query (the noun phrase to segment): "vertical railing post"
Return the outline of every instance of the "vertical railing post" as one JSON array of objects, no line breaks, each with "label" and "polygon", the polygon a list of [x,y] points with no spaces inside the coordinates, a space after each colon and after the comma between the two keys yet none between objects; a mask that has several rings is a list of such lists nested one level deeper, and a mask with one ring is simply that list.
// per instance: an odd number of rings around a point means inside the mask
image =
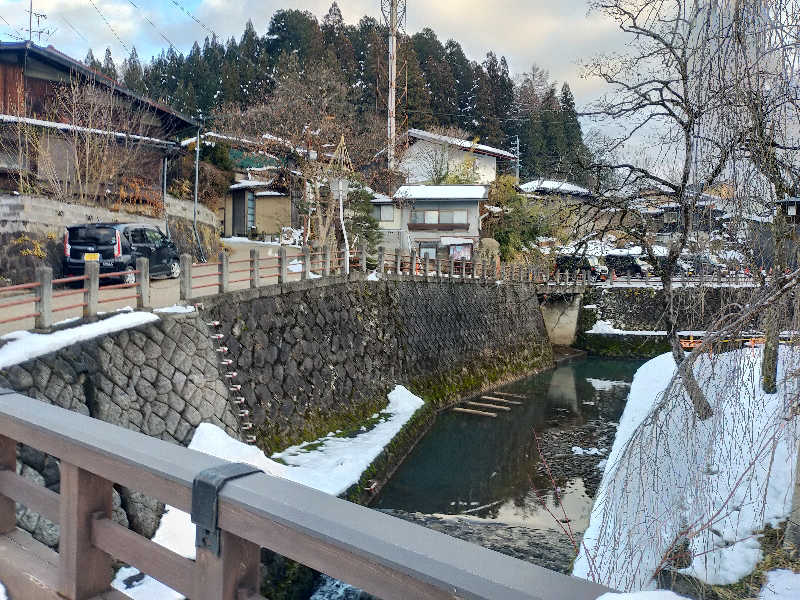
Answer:
[{"label": "vertical railing post", "polygon": [[39,300],[36,304],[36,311],[38,315],[35,319],[35,327],[40,329],[49,328],[52,324],[52,309],[53,291],[52,286],[53,272],[51,267],[44,266],[36,268],[36,278],[39,284],[38,293]]},{"label": "vertical railing post", "polygon": [[331,274],[331,253],[330,246],[326,245],[324,249],[324,273],[323,273],[325,277],[329,277]]},{"label": "vertical railing post", "polygon": [[463,283],[466,279],[466,259],[462,259],[461,262],[461,279]]},{"label": "vertical railing post", "polygon": [[350,272],[350,256],[348,248],[345,244],[342,247],[342,253],[344,257],[344,264],[343,262],[344,270],[344,274],[349,276]]},{"label": "vertical railing post", "polygon": [[427,255],[423,258],[422,262],[422,266],[424,270],[423,276],[426,282],[429,278],[429,258]]},{"label": "vertical railing post", "polygon": [[311,258],[310,247],[307,245],[303,247],[302,279],[306,280],[310,278],[311,268]]},{"label": "vertical railing post", "polygon": [[435,261],[436,278],[440,281],[442,280],[442,271],[441,262],[442,262],[438,257],[434,259]]},{"label": "vertical railing post", "polygon": [[222,530],[220,542],[220,556],[216,555],[207,549],[197,548],[195,574],[196,572],[195,593],[191,596],[193,600],[235,600],[239,598],[259,597],[260,581],[260,548],[249,541]]},{"label": "vertical railing post", "polygon": [[288,263],[287,250],[285,246],[281,245],[279,249],[278,264],[278,279],[279,283],[283,284],[288,282]]},{"label": "vertical railing post", "polygon": [[112,518],[112,482],[77,467],[62,459],[60,463],[60,490],[59,593],[70,600],[85,600],[106,591],[110,586],[113,575],[111,557],[93,546],[91,536],[93,519],[97,517],[104,518]]},{"label": "vertical railing post", "polygon": [[85,265],[85,273],[88,278],[84,281],[86,290],[85,297],[85,305],[83,311],[84,318],[94,316],[98,313],[99,299],[99,279],[100,269],[98,261],[87,261]]},{"label": "vertical railing post", "polygon": [[[15,440],[4,436],[0,436],[0,469],[14,473],[16,468],[17,446]],[[15,501],[8,497],[0,495],[0,534],[7,533],[15,530],[16,524]]]},{"label": "vertical railing post", "polygon": [[181,271],[180,276],[180,300],[189,300],[192,296],[192,257],[188,254],[180,254],[180,267]]},{"label": "vertical railing post", "polygon": [[257,288],[261,286],[260,277],[260,252],[257,248],[250,249],[250,288]]},{"label": "vertical railing post", "polygon": [[395,251],[395,275],[400,276],[402,269],[402,257],[399,247]]},{"label": "vertical railing post", "polygon": [[367,273],[367,248],[365,243],[361,248],[360,254],[361,270],[363,273]]},{"label": "vertical railing post", "polygon": [[378,249],[378,261],[377,270],[378,274],[383,275],[385,272],[385,263],[384,265],[385,257],[385,249],[382,245]]},{"label": "vertical railing post", "polygon": [[455,260],[453,256],[450,256],[449,262],[449,266],[448,277],[452,280],[455,276]]},{"label": "vertical railing post", "polygon": [[412,249],[410,255],[410,275],[412,278],[416,277],[417,255],[416,250]]},{"label": "vertical railing post", "polygon": [[136,272],[137,309],[146,310],[152,307],[150,299],[150,283],[149,260],[143,256],[136,259]]},{"label": "vertical railing post", "polygon": [[229,259],[227,253],[223,251],[221,251],[218,256],[219,266],[219,293],[227,293],[229,290],[230,282],[229,271]]}]

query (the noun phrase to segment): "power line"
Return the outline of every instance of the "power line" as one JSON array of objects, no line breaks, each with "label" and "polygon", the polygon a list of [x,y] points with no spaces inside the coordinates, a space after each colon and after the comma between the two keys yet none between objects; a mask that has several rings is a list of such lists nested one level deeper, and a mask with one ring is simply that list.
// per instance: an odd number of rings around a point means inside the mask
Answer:
[{"label": "power line", "polygon": [[135,4],[132,0],[128,0],[129,4],[135,8],[140,14],[142,18],[150,24],[153,28],[167,43],[171,48],[177,52],[177,50],[173,43],[167,37],[155,24],[145,13],[142,9]]},{"label": "power line", "polygon": [[93,0],[88,0],[95,10],[100,16],[119,43],[125,50],[126,52],[130,52],[128,46],[124,43],[119,35],[105,16]]},{"label": "power line", "polygon": [[13,38],[18,38],[16,39],[24,40],[25,39],[21,32],[15,27],[8,22],[5,18],[0,15],[0,20],[1,20],[10,28],[14,30],[17,34],[16,36],[11,34],[6,34]]},{"label": "power line", "polygon": [[64,16],[59,16],[68,26],[77,35],[82,39],[88,44],[91,45],[88,39]]},{"label": "power line", "polygon": [[190,11],[184,7],[181,3],[176,0],[170,0],[171,3],[177,8],[183,12],[209,33],[218,38],[219,40],[219,37],[214,30],[207,26],[201,21]]}]

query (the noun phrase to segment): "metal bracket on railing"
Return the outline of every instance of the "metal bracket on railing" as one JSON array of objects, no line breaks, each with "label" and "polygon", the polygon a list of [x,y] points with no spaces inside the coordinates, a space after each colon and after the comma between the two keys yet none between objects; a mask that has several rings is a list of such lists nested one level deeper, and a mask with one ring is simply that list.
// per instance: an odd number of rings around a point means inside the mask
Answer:
[{"label": "metal bracket on railing", "polygon": [[236,479],[255,473],[261,473],[260,469],[244,463],[228,463],[206,469],[197,474],[193,481],[191,521],[196,525],[196,547],[206,549],[218,556],[220,552],[220,531],[218,527],[218,514],[219,492],[227,482]]}]

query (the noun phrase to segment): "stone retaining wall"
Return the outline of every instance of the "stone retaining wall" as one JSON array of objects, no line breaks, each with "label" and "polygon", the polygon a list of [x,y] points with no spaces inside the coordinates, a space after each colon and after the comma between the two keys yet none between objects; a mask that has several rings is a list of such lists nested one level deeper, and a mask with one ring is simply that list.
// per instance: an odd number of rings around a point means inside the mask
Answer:
[{"label": "stone retaining wall", "polygon": [[[237,420],[228,404],[227,387],[219,373],[217,357],[205,323],[197,313],[175,315],[165,314],[157,321],[72,345],[55,352],[0,371],[0,387],[10,388],[40,400],[168,441],[187,445],[200,422],[211,422],[223,428],[231,435],[239,436]],[[138,492],[116,486],[114,518],[142,535],[153,536],[163,506]],[[21,446],[18,456],[18,473],[57,491],[59,483],[58,461],[32,448]],[[18,524],[43,542],[54,547],[58,539],[58,526],[27,510],[18,512]]]},{"label": "stone retaining wall", "polygon": [[[138,222],[153,225],[165,230],[164,219],[108,209],[103,207],[61,202],[42,196],[0,194],[0,278],[6,277],[16,284],[33,280],[35,268],[44,264],[52,267],[57,278],[61,273],[64,228],[69,225],[92,222]],[[167,195],[170,234],[181,252],[197,255],[197,248],[192,227],[193,203]],[[202,205],[198,205],[198,231],[206,255],[212,255],[219,250],[218,225],[214,212]]]},{"label": "stone retaining wall", "polygon": [[201,299],[207,320],[219,320],[245,396],[254,414],[261,447],[270,450],[352,425],[374,412],[385,399],[385,392],[396,383],[407,385],[436,404],[457,399],[462,392],[479,389],[495,381],[552,366],[552,354],[534,288],[522,284],[409,280],[392,277],[366,282],[360,274],[353,274],[350,281],[338,277],[272,286]]}]

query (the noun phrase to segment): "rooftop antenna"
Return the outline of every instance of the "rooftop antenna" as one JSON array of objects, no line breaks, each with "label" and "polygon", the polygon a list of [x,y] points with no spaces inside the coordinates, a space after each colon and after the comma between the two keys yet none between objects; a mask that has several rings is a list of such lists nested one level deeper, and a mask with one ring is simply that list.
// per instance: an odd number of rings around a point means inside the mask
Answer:
[{"label": "rooftop antenna", "polygon": [[[49,36],[55,33],[55,29],[41,29],[41,21],[47,20],[47,15],[44,13],[35,12],[33,9],[33,0],[30,0],[28,12],[29,14],[29,41],[32,41],[32,36],[35,32],[38,36],[38,42],[41,44],[42,34]],[[32,21],[35,16],[37,23],[37,28],[35,31],[32,26]]]}]

